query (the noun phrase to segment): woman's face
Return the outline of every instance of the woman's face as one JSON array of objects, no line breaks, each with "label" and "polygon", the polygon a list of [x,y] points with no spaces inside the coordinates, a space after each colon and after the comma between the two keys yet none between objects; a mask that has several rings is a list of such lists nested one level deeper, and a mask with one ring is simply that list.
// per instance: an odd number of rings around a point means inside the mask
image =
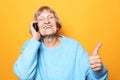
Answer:
[{"label": "woman's face", "polygon": [[58,29],[56,25],[56,19],[53,13],[48,12],[50,11],[44,10],[37,18],[39,29],[40,32],[42,36],[45,36],[52,35],[56,34]]}]

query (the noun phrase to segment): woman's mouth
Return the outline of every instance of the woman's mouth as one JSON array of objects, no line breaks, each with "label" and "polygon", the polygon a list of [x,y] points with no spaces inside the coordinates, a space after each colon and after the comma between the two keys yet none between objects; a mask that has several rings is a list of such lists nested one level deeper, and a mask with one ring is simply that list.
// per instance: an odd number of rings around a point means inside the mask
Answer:
[{"label": "woman's mouth", "polygon": [[50,26],[46,26],[45,29],[50,29],[52,27]]},{"label": "woman's mouth", "polygon": [[53,26],[51,25],[46,25],[42,28],[45,29],[49,29]]}]

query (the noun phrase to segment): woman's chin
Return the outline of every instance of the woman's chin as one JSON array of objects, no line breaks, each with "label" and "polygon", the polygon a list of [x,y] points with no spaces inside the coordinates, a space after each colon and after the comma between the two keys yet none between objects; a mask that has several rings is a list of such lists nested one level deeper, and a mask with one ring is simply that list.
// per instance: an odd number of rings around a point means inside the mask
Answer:
[{"label": "woman's chin", "polygon": [[43,37],[54,36],[57,34],[55,33],[48,33],[50,34],[46,34],[42,35]]}]

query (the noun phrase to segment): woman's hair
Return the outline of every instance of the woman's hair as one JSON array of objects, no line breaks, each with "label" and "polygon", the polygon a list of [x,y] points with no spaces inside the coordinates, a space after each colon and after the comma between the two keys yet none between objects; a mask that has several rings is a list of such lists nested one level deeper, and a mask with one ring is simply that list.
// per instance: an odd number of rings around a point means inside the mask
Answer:
[{"label": "woman's hair", "polygon": [[45,10],[50,11],[48,12],[53,13],[54,16],[56,20],[56,24],[59,29],[62,27],[62,26],[58,17],[57,16],[57,15],[53,9],[47,6],[43,6],[41,7],[36,11],[34,15],[34,19],[37,20],[37,17]]}]

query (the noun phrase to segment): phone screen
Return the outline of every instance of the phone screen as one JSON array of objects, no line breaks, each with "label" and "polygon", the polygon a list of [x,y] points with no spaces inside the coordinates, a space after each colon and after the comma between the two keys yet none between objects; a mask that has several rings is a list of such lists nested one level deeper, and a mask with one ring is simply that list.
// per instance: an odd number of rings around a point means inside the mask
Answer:
[{"label": "phone screen", "polygon": [[38,24],[39,23],[33,23],[33,26],[37,33],[39,31]]}]

